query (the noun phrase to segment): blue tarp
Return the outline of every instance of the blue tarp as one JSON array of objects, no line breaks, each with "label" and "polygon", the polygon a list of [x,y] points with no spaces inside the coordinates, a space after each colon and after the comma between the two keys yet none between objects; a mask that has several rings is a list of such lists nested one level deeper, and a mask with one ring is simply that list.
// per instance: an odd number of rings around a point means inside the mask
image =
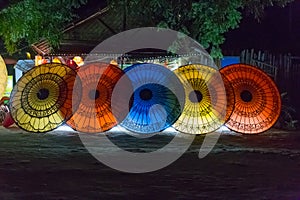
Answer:
[{"label": "blue tarp", "polygon": [[235,64],[240,63],[240,57],[238,56],[224,56],[221,60],[221,68],[222,68],[226,66],[231,64]]}]

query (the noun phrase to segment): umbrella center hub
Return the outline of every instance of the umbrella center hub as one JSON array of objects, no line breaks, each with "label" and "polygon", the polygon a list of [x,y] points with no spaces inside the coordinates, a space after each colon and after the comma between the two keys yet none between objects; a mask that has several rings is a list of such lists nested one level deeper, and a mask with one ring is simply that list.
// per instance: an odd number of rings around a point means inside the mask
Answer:
[{"label": "umbrella center hub", "polygon": [[41,88],[37,93],[37,98],[41,100],[44,100],[48,98],[49,96],[49,90],[45,88]]},{"label": "umbrella center hub", "polygon": [[100,96],[100,92],[97,90],[90,90],[89,93],[89,98],[94,100],[99,98]]},{"label": "umbrella center hub", "polygon": [[189,100],[194,103],[198,103],[202,101],[203,97],[202,93],[198,90],[193,90],[195,91],[190,92],[189,96]]},{"label": "umbrella center hub", "polygon": [[139,94],[139,95],[141,99],[146,101],[151,99],[153,96],[153,94],[151,90],[146,88],[146,89],[141,90]]},{"label": "umbrella center hub", "polygon": [[252,93],[251,92],[247,90],[243,90],[240,94],[241,99],[245,102],[250,102],[253,98]]}]

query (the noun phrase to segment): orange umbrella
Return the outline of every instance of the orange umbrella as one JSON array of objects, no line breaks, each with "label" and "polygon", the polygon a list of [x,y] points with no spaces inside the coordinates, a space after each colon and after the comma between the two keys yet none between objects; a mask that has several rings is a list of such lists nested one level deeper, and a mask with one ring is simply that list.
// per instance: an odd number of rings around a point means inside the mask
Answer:
[{"label": "orange umbrella", "polygon": [[45,132],[53,130],[62,124],[72,116],[72,95],[73,87],[76,76],[76,72],[67,66],[60,64],[50,63],[52,64],[43,64],[33,68],[25,73],[17,82],[12,92],[10,98],[9,109],[13,119],[19,127],[27,131],[34,132]]},{"label": "orange umbrella", "polygon": [[227,127],[237,132],[248,134],[256,134],[267,130],[272,127],[279,117],[281,109],[281,100],[279,92],[273,80],[263,71],[253,66],[245,64],[234,64],[225,67],[220,70],[221,74],[228,79],[234,89],[236,101],[234,110],[229,120],[226,124]]},{"label": "orange umbrella", "polygon": [[113,90],[115,85],[124,73],[121,69],[113,65],[105,63],[90,63],[85,65],[84,65],[78,70],[74,88],[73,97],[73,106],[78,107],[71,118],[67,123],[71,127],[76,130],[81,132],[92,133],[103,132],[108,130],[117,125],[117,121],[115,117],[112,112],[111,103],[111,98]]}]

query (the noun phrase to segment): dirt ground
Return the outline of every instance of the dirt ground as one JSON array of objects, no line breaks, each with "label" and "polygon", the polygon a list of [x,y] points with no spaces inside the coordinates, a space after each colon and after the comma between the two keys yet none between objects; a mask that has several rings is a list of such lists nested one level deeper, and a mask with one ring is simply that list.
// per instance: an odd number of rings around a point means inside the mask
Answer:
[{"label": "dirt ground", "polygon": [[[203,159],[198,158],[198,151],[204,136],[197,137],[188,151],[180,158],[169,166],[157,171],[139,174],[124,173],[110,168],[97,160],[84,148],[79,137],[76,133],[61,133],[34,134],[14,129],[8,130],[0,128],[0,200],[21,199],[39,200],[92,199],[173,199],[238,200],[300,200],[300,132],[287,132],[274,129],[258,135],[244,135],[229,133],[223,133],[213,151]],[[115,140],[121,140],[126,143],[126,138],[119,139],[116,136]],[[167,141],[170,136],[166,136],[162,139]]]}]

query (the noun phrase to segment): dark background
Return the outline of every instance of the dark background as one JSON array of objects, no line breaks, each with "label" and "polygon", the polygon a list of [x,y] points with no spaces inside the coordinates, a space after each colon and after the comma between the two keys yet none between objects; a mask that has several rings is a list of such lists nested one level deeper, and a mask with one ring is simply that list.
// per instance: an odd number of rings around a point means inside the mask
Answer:
[{"label": "dark background", "polygon": [[257,50],[266,50],[275,53],[290,53],[294,55],[300,55],[300,1],[296,0],[287,6],[283,8],[276,6],[271,7],[267,8],[261,21],[259,22],[252,16],[248,16],[244,14],[240,24],[239,28],[229,31],[226,35],[226,40],[222,47],[226,55],[226,51],[230,54],[238,52],[244,49],[249,49],[253,48]]}]

